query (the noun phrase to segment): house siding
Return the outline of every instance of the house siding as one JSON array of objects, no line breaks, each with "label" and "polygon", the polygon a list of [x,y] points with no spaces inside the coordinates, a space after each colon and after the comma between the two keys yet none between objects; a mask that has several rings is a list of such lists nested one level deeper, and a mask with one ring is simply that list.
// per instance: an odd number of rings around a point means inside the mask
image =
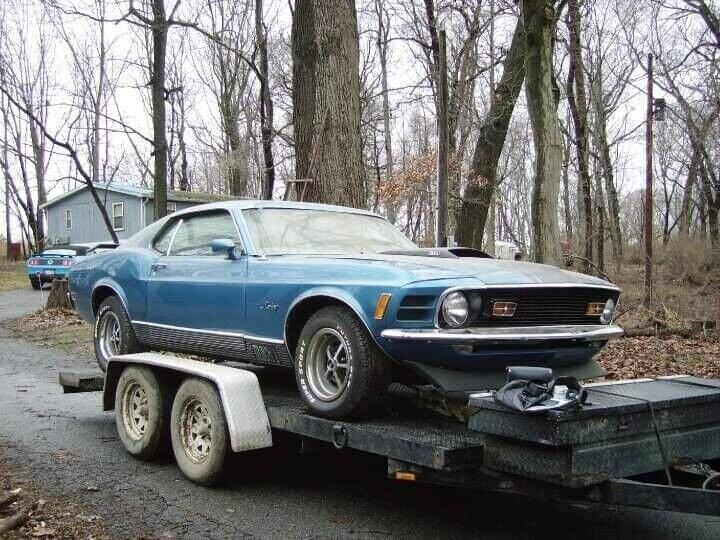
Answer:
[{"label": "house siding", "polygon": [[[112,240],[100,212],[91,196],[89,190],[82,190],[66,198],[51,206],[46,207],[47,225],[47,235],[50,242],[67,241],[72,243],[106,241]],[[124,202],[124,230],[115,232],[119,239],[127,239],[142,228],[140,211],[141,199],[136,197],[111,191],[98,190],[98,194],[103,201],[109,215],[112,216],[112,203]],[[72,218],[72,228],[67,230],[65,221],[66,210],[70,210]]]},{"label": "house siding", "polygon": [[[83,189],[45,208],[47,224],[47,237],[50,243],[78,243],[110,241],[111,237],[106,225],[88,189]],[[116,232],[119,240],[127,239],[153,221],[153,200],[108,190],[96,189],[112,221],[112,204],[120,202],[124,203],[124,229]],[[200,203],[186,202],[176,202],[176,211],[182,210]],[[71,229],[66,229],[66,210],[71,210],[72,224]],[[143,222],[143,203],[144,207],[145,224]]]}]

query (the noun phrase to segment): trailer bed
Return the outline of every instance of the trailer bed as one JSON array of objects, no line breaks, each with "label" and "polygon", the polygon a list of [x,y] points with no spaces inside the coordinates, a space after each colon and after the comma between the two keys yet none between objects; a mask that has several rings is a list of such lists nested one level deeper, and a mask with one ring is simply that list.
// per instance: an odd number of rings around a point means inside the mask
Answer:
[{"label": "trailer bed", "polygon": [[[647,439],[647,419],[642,407],[616,401],[596,405],[574,415],[555,413],[536,418],[511,413],[481,395],[471,400],[477,410],[468,423],[411,405],[404,399],[392,400],[385,414],[371,420],[347,421],[323,419],[308,414],[292,379],[281,375],[258,371],[264,405],[273,431],[287,432],[312,443],[316,441],[387,457],[388,477],[394,479],[548,498],[569,503],[599,503],[720,516],[720,472],[720,460],[663,463],[656,440]],[[715,419],[715,399],[720,397],[720,380],[704,385],[702,380],[686,395],[676,395],[659,408],[662,426],[668,428],[659,436],[674,457],[673,436],[684,447],[709,448],[710,457],[720,457],[719,421]],[[59,376],[65,392],[83,392],[103,390],[103,377],[96,372],[64,372]],[[666,412],[673,409],[688,419],[684,429]],[[590,466],[601,462],[603,474],[589,474],[577,464]],[[634,444],[641,440],[641,446],[618,451],[626,443]],[[708,430],[712,437],[702,440],[703,430]],[[644,475],[633,472],[638,467],[648,472]],[[631,428],[625,428],[629,418],[635,422]],[[666,478],[672,468],[671,484]],[[607,391],[615,394],[615,385]]]}]

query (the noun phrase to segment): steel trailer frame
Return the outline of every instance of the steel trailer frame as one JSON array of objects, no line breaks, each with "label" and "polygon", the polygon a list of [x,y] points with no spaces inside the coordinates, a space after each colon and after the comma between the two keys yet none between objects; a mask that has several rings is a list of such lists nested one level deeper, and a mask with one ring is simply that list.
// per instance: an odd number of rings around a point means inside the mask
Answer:
[{"label": "steel trailer frame", "polygon": [[[356,421],[338,421],[311,416],[303,405],[293,381],[286,377],[267,377],[253,366],[236,364],[214,364],[154,353],[143,353],[113,358],[105,376],[97,372],[60,372],[60,382],[66,393],[104,391],[104,410],[111,410],[114,387],[121,371],[128,365],[143,365],[170,379],[179,380],[186,377],[197,377],[214,383],[222,399],[234,452],[272,446],[271,431],[289,433],[311,443],[326,443],[340,450],[347,448],[387,458],[387,475],[390,479],[552,499],[569,504],[601,504],[707,515],[720,515],[720,491],[699,488],[709,468],[686,466],[674,471],[675,485],[667,485],[663,471],[634,478],[615,478],[585,487],[569,487],[488,468],[482,459],[487,445],[492,445],[493,438],[468,428],[457,420],[402,403],[392,415],[374,420]],[[228,405],[228,396],[239,389],[241,383],[244,399]],[[262,434],[267,421],[267,438]],[[720,468],[720,462],[710,465]]]}]

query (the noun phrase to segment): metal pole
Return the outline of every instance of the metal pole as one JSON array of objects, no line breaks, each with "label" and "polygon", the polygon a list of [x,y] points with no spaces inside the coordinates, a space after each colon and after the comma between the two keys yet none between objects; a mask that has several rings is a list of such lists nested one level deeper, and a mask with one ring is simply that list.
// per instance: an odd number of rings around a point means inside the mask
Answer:
[{"label": "metal pole", "polygon": [[648,53],[647,64],[648,77],[647,84],[647,110],[646,133],[646,178],[644,212],[644,233],[645,255],[645,271],[644,294],[643,303],[645,307],[650,307],[652,296],[652,263],[653,253],[652,249],[653,233],[653,163],[652,159],[653,147],[653,55]]},{"label": "metal pole", "polygon": [[448,182],[448,154],[449,144],[447,114],[448,104],[447,64],[446,59],[446,30],[440,29],[438,37],[439,44],[438,89],[438,158],[436,228],[435,242],[437,247],[447,247]]}]

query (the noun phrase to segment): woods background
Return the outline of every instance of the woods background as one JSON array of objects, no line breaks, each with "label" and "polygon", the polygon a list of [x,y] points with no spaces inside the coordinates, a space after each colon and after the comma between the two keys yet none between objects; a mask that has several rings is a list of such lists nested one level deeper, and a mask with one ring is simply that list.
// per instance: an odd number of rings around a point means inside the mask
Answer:
[{"label": "woods background", "polygon": [[[155,188],[155,216],[165,215],[167,188],[257,198],[294,198],[368,208],[385,215],[419,245],[434,245],[437,211],[438,118],[445,118],[448,154],[447,233],[460,244],[493,252],[495,239],[513,241],[532,260],[561,265],[564,250],[584,272],[619,273],[625,263],[643,263],[646,171],[652,172],[651,222],[656,255],[670,265],[674,279],[704,284],[720,262],[718,215],[720,208],[720,10],[716,0],[361,0],[4,0],[0,6],[0,164],[3,180],[6,239],[40,248],[46,235],[40,205],[51,197],[78,186],[121,182]],[[442,112],[442,44],[446,34],[447,108]],[[653,118],[654,135],[646,140],[647,118]],[[653,84],[649,86],[648,55],[653,55]],[[649,87],[666,105],[647,99]],[[646,143],[650,141],[651,169],[646,168]]]}]

